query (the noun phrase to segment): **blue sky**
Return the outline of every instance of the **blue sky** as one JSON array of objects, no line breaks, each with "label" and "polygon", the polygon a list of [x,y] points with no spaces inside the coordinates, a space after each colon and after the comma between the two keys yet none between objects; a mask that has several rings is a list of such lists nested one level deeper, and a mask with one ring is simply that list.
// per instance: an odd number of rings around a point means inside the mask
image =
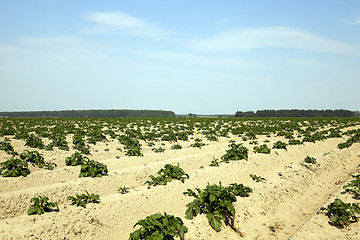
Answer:
[{"label": "blue sky", "polygon": [[266,109],[339,109],[360,110],[360,0],[276,1],[243,1],[237,0],[229,1],[156,1],[100,1],[0,0],[0,111],[60,110],[81,109],[152,109],[171,110],[177,113],[213,114]]}]

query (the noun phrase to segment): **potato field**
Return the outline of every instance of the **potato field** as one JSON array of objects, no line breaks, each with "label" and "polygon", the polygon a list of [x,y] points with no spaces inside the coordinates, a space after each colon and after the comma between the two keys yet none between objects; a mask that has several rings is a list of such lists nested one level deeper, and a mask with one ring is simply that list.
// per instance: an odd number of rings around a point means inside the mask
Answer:
[{"label": "potato field", "polygon": [[360,118],[180,118],[146,119],[124,118],[110,119],[78,118],[0,118],[0,205],[0,239],[187,239],[192,240],[207,239],[325,239],[360,239],[360,130]]}]

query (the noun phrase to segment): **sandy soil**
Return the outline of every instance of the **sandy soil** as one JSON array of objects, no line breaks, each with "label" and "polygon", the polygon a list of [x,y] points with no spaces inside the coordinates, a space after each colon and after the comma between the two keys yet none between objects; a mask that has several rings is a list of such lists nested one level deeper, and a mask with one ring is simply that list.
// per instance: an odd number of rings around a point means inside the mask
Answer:
[{"label": "sandy soil", "polygon": [[[54,162],[59,166],[52,171],[31,167],[31,174],[26,177],[10,178],[0,177],[0,239],[128,239],[135,223],[149,215],[160,212],[181,217],[189,230],[185,235],[185,239],[193,240],[206,239],[307,239],[360,239],[360,223],[354,223],[342,230],[330,225],[328,217],[323,214],[316,214],[320,207],[326,206],[336,198],[349,202],[359,202],[343,191],[342,186],[350,180],[350,174],[359,172],[360,156],[360,143],[353,144],[349,149],[337,149],[337,143],[344,142],[344,138],[339,138],[293,146],[288,146],[287,150],[272,150],[270,154],[256,154],[252,152],[253,145],[245,141],[244,145],[250,149],[248,161],[235,161],[228,163],[221,163],[219,167],[209,167],[212,158],[220,158],[228,148],[229,138],[221,138],[216,142],[204,140],[207,145],[200,149],[189,147],[193,140],[179,142],[184,148],[180,150],[170,150],[171,144],[166,143],[164,153],[156,153],[142,141],[144,157],[128,157],[116,148],[124,149],[117,139],[92,145],[90,158],[108,165],[109,175],[101,178],[78,178],[80,166],[72,167],[64,165],[65,158],[72,154],[75,150],[65,151],[58,150],[48,151],[28,148],[24,146],[24,140],[10,139],[16,151],[21,152],[26,149],[37,150],[43,154],[46,161]],[[220,182],[224,185],[232,183],[241,183],[252,188],[253,192],[249,198],[239,198],[235,204],[236,214],[235,222],[241,227],[245,234],[243,238],[236,233],[228,226],[223,225],[221,232],[215,232],[210,226],[205,216],[201,215],[189,220],[185,218],[186,204],[194,199],[181,193],[187,189],[204,188],[208,184]],[[183,182],[173,181],[164,186],[158,186],[148,189],[144,183],[167,163],[178,164],[191,177]],[[31,197],[45,195],[59,204],[60,211],[33,216],[27,215]],[[85,208],[73,206],[66,198],[77,193],[83,193],[84,190],[100,195],[101,200],[99,204],[91,203]],[[259,136],[258,141],[261,145],[266,138],[271,141],[266,145],[271,146],[276,141],[285,138]],[[254,182],[248,174],[255,174],[267,179],[267,182]],[[303,159],[307,156],[314,156],[317,160],[317,164],[306,164]],[[124,185],[131,189],[128,194],[121,194],[116,190]],[[0,162],[9,159],[9,155],[0,150]],[[240,138],[231,136],[237,142],[243,142]]]}]

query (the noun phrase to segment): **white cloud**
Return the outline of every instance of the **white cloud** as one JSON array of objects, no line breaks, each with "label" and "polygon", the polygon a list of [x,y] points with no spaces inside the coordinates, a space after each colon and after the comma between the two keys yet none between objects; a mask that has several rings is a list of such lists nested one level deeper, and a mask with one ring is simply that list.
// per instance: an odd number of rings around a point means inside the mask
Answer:
[{"label": "white cloud", "polygon": [[43,47],[46,46],[66,45],[81,44],[82,42],[79,38],[71,36],[55,36],[53,37],[24,37],[19,39],[19,42],[26,45],[39,46]]},{"label": "white cloud", "polygon": [[301,59],[297,58],[299,59],[287,59],[285,62],[285,64],[292,65],[298,67],[302,67],[306,68],[311,67],[317,68],[318,67],[322,67],[325,65],[322,62],[310,59]]},{"label": "white cloud", "polygon": [[284,27],[270,27],[268,28],[248,28],[235,30],[235,31],[220,33],[206,39],[197,39],[190,42],[190,47],[193,49],[205,51],[223,51],[246,50],[261,48],[289,48],[323,52],[344,53],[351,53],[360,49],[358,47],[349,44],[334,40],[327,39],[316,35],[309,32],[294,28]]},{"label": "white cloud", "polygon": [[354,22],[354,24],[360,24],[360,16],[356,18]]},{"label": "white cloud", "polygon": [[123,13],[117,12],[90,12],[85,15],[85,19],[98,25],[96,25],[86,30],[87,32],[98,33],[117,32],[124,33],[141,36],[156,38],[162,38],[168,35],[166,31],[158,27],[154,24],[149,23],[139,18],[134,17]]},{"label": "white cloud", "polygon": [[262,63],[257,62],[245,61],[238,59],[233,58],[211,57],[198,55],[196,54],[180,52],[154,52],[148,51],[146,52],[139,52],[137,53],[148,58],[162,61],[167,62],[174,62],[181,65],[209,65],[227,67],[243,68],[254,69],[268,69],[272,68],[270,65]]}]

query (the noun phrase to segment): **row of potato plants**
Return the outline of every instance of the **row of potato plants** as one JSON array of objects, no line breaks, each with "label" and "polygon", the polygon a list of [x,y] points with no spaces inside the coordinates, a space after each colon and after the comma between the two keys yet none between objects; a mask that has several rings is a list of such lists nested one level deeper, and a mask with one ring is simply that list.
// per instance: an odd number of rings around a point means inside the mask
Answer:
[{"label": "row of potato plants", "polygon": [[[244,141],[251,140],[255,140],[257,135],[269,135],[282,136],[286,139],[291,140],[297,140],[302,142],[314,142],[323,140],[328,138],[341,137],[342,135],[341,128],[357,125],[355,119],[343,119],[327,120],[317,119],[304,121],[300,119],[294,120],[276,120],[272,119],[258,120],[240,120],[236,119],[218,120],[201,119],[197,120],[181,119],[176,119],[172,120],[166,119],[150,120],[136,119],[131,122],[129,120],[105,119],[107,120],[97,119],[84,120],[78,119],[36,119],[36,122],[32,119],[0,119],[1,129],[0,136],[9,136],[13,135],[15,139],[22,139],[26,141],[26,145],[33,148],[52,150],[55,146],[61,150],[68,150],[69,144],[66,140],[66,136],[72,134],[74,138],[73,144],[79,147],[81,146],[86,148],[86,144],[95,144],[98,142],[119,138],[124,135],[131,138],[148,142],[153,141],[167,141],[171,142],[182,141],[188,141],[189,137],[195,134],[203,134],[207,139],[216,141],[220,137],[228,137],[231,135],[242,137]],[[41,138],[47,138],[52,142],[46,146]]]}]

